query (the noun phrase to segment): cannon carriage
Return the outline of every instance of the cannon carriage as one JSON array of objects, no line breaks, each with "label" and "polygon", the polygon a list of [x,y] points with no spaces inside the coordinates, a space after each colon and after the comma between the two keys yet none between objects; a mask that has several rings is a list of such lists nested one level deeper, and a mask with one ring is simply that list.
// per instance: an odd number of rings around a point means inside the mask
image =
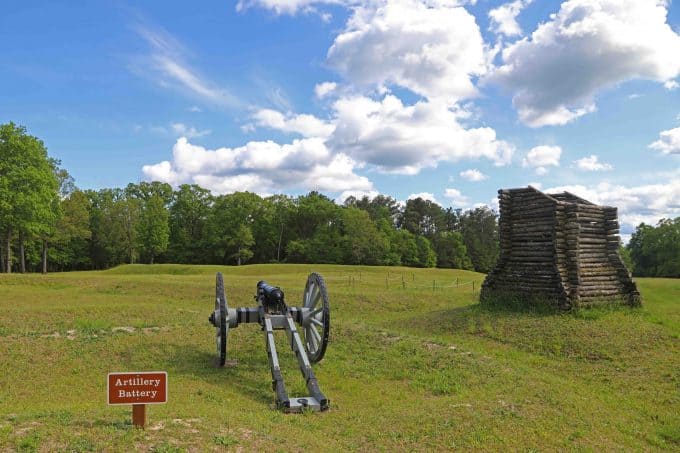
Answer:
[{"label": "cannon carriage", "polygon": [[[222,367],[226,362],[229,329],[238,327],[241,323],[256,323],[260,325],[265,337],[265,341],[272,377],[272,386],[275,393],[277,407],[287,412],[300,412],[305,409],[316,411],[323,411],[329,408],[329,400],[321,391],[311,366],[324,358],[328,343],[330,330],[330,310],[327,287],[323,278],[318,273],[311,273],[308,277],[300,306],[289,306],[286,302],[283,290],[264,281],[259,281],[256,286],[256,307],[229,308],[225,291],[222,273],[216,273],[216,293],[214,310],[209,317],[210,324],[214,326],[216,334],[217,364]],[[288,396],[282,375],[274,339],[274,330],[285,330],[291,347],[296,356],[300,370],[305,380],[310,396],[292,398]]]}]

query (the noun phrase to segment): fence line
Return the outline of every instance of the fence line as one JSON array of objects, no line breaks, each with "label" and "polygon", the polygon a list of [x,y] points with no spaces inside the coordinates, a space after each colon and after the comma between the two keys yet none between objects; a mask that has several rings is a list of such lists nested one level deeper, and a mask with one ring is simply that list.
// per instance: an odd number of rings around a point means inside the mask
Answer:
[{"label": "fence line", "polygon": [[457,277],[455,281],[447,280],[441,281],[434,280],[426,282],[420,280],[416,283],[415,273],[410,273],[412,278],[408,279],[408,273],[393,273],[389,272],[385,275],[358,272],[350,273],[340,271],[324,273],[324,279],[329,282],[346,282],[349,287],[355,288],[359,285],[384,285],[386,289],[395,288],[400,288],[404,290],[429,288],[434,292],[438,290],[464,288],[471,285],[473,294],[478,287],[476,280],[462,281]]}]

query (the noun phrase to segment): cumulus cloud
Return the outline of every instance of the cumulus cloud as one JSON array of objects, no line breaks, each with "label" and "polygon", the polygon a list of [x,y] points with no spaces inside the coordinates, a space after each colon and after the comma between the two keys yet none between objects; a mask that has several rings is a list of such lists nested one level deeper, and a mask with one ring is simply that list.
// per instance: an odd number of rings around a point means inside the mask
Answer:
[{"label": "cumulus cloud", "polygon": [[[196,182],[221,193],[237,188],[258,188],[259,192],[288,190],[299,187],[337,192],[375,190],[367,178],[356,174],[356,170],[364,167],[386,173],[415,174],[428,167],[436,167],[439,163],[485,159],[498,166],[510,164],[514,150],[510,143],[498,139],[493,128],[470,126],[471,107],[459,105],[460,100],[476,95],[474,83],[477,77],[486,73],[493,53],[485,45],[474,17],[460,6],[468,2],[452,0],[372,0],[368,1],[258,0],[240,0],[237,10],[255,6],[268,9],[276,14],[296,14],[321,5],[335,3],[350,7],[349,18],[328,52],[328,63],[345,77],[347,83],[341,91],[335,82],[320,82],[315,88],[315,96],[328,101],[328,115],[326,119],[307,114],[298,114],[283,106],[277,109],[261,108],[252,112],[249,122],[241,127],[244,132],[265,128],[298,135],[302,138],[283,145],[272,142],[251,142],[239,147],[208,150],[193,145],[187,140],[176,142],[171,160],[143,167],[145,175],[174,183]],[[396,85],[421,95],[421,99],[406,104],[391,92]],[[310,147],[319,152],[311,157],[292,157]],[[303,171],[288,171],[295,159],[301,159]],[[486,176],[478,172],[463,175],[472,181]]]},{"label": "cumulus cloud", "polygon": [[334,126],[327,122],[319,119],[312,115],[306,114],[293,114],[289,113],[285,115],[275,110],[269,109],[261,109],[253,114],[253,119],[257,126],[270,128],[290,133],[297,133],[305,137],[327,137],[334,131]]},{"label": "cumulus cloud", "polygon": [[364,5],[356,6],[343,31],[337,36],[328,52],[328,63],[355,85],[379,88],[391,84],[401,86],[429,99],[441,99],[450,105],[461,99],[475,96],[477,91],[471,79],[486,73],[490,56],[474,16],[461,7],[455,7],[459,2],[444,1],[394,0],[368,2]]},{"label": "cumulus cloud", "polygon": [[335,200],[337,203],[342,204],[346,201],[345,200],[351,196],[355,197],[356,199],[360,199],[364,197],[368,197],[371,200],[381,193],[375,190],[346,190],[341,193]]},{"label": "cumulus cloud", "polygon": [[466,180],[474,182],[478,182],[487,179],[488,177],[477,169],[469,169],[461,172],[459,174],[460,177]]},{"label": "cumulus cloud", "polygon": [[467,205],[468,201],[467,197],[462,194],[458,189],[452,188],[445,188],[445,197],[449,199],[453,205],[463,206]]},{"label": "cumulus cloud", "polygon": [[667,90],[671,91],[677,89],[679,86],[680,88],[680,84],[674,80],[671,80],[664,82],[664,86]]},{"label": "cumulus cloud", "polygon": [[591,156],[581,158],[574,161],[578,169],[585,171],[601,171],[612,170],[612,165],[607,163],[600,162],[597,155],[589,155]]},{"label": "cumulus cloud", "polygon": [[368,179],[355,173],[356,162],[348,156],[340,153],[332,155],[320,138],[308,138],[296,140],[289,144],[281,145],[271,141],[261,142],[250,142],[243,146],[235,148],[222,148],[211,150],[190,143],[186,138],[182,137],[173,145],[173,159],[152,165],[145,165],[142,170],[147,178],[177,185],[185,183],[196,183],[216,193],[224,193],[247,190],[265,194],[287,190],[318,190],[332,192],[351,190],[372,191],[374,186]]},{"label": "cumulus cloud", "polygon": [[324,98],[331,94],[337,87],[337,83],[333,82],[325,82],[318,84],[316,84],[314,89],[316,97],[320,99]]},{"label": "cumulus cloud", "polygon": [[565,124],[596,109],[595,96],[601,90],[631,79],[647,79],[672,85],[671,80],[680,75],[680,36],[666,23],[667,5],[666,0],[570,0],[563,2],[558,13],[551,15],[550,20],[539,25],[532,35],[508,46],[502,52],[502,64],[487,80],[498,83],[514,93],[513,102],[522,122],[532,127]]},{"label": "cumulus cloud", "polygon": [[512,145],[496,138],[495,130],[485,127],[465,129],[459,122],[468,115],[463,109],[452,109],[441,103],[421,101],[413,105],[405,105],[394,95],[389,94],[378,100],[363,96],[341,97],[331,104],[331,116],[326,122],[311,115],[292,115],[266,109],[260,110],[253,116],[255,123],[246,126],[249,130],[256,126],[272,128],[287,132],[297,132],[306,137],[322,138],[333,153],[343,153],[360,163],[370,165],[385,173],[416,174],[426,167],[435,167],[441,161],[453,162],[465,159],[476,160],[481,158],[488,159],[498,166],[510,163],[514,149]]},{"label": "cumulus cloud", "polygon": [[654,224],[662,218],[674,218],[680,216],[680,180],[674,179],[666,183],[637,186],[624,186],[607,183],[601,183],[594,186],[572,185],[557,187],[546,189],[546,193],[552,193],[568,191],[597,204],[617,207],[623,233],[631,233],[636,226],[643,222],[649,224]]},{"label": "cumulus cloud", "polygon": [[548,170],[546,167],[551,166],[560,166],[560,158],[562,151],[559,146],[553,146],[541,145],[533,148],[527,153],[522,162],[523,167],[531,167],[535,169],[536,174],[541,175],[547,174]]},{"label": "cumulus cloud", "polygon": [[414,193],[409,195],[407,199],[408,200],[412,200],[418,198],[431,201],[431,202],[439,204],[435,197],[432,193],[426,192],[421,192],[419,193]]},{"label": "cumulus cloud", "polygon": [[659,133],[659,140],[655,141],[649,145],[649,148],[654,149],[660,151],[664,154],[680,154],[680,127],[672,129],[663,131]]},{"label": "cumulus cloud", "polygon": [[520,36],[523,34],[521,28],[517,22],[516,18],[525,7],[532,3],[533,0],[515,0],[515,1],[508,3],[502,5],[489,11],[488,15],[491,21],[490,30],[491,30],[498,34],[503,34],[507,36]]},{"label": "cumulus cloud", "polygon": [[439,161],[454,162],[463,159],[488,159],[500,166],[510,163],[514,147],[503,140],[497,140],[495,130],[487,127],[465,129],[459,122],[461,114],[448,108],[444,104],[422,101],[409,106],[393,95],[387,95],[378,101],[362,96],[338,99],[333,105],[335,130],[328,140],[329,146],[336,151],[345,153],[359,161],[374,165],[381,171],[405,174],[415,174],[425,167],[435,167]]}]

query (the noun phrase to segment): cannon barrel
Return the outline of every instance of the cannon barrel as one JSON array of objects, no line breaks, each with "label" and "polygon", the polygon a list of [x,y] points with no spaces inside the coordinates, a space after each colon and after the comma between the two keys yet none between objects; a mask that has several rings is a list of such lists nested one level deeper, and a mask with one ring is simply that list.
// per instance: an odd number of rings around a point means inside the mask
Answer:
[{"label": "cannon barrel", "polygon": [[258,290],[262,290],[264,293],[266,297],[271,297],[274,293],[275,291],[279,291],[281,294],[283,299],[283,292],[280,288],[270,285],[265,281],[262,280],[257,283],[257,286]]},{"label": "cannon barrel", "polygon": [[272,308],[276,308],[279,310],[283,310],[285,307],[284,296],[284,292],[280,288],[270,285],[265,281],[259,281],[257,285],[258,290],[258,294],[261,294],[265,305]]}]

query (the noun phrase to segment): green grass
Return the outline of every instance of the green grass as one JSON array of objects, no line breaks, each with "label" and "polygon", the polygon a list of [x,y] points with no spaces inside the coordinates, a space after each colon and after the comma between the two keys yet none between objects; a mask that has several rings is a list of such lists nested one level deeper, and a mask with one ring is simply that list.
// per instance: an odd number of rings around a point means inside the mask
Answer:
[{"label": "green grass", "polygon": [[[680,450],[680,280],[637,279],[645,304],[640,308],[613,306],[564,313],[531,309],[515,310],[481,306],[476,302],[483,275],[465,271],[317,265],[260,265],[236,267],[169,265],[121,267],[102,272],[0,276],[0,451],[151,451],[292,450],[359,451],[479,449],[486,450]],[[287,415],[271,409],[274,399],[262,332],[252,324],[230,330],[228,354],[238,365],[220,369],[213,367],[214,330],[206,321],[214,303],[214,272],[224,271],[229,306],[252,306],[255,283],[262,278],[282,287],[291,306],[300,300],[308,272],[315,270],[325,276],[330,290],[332,318],[331,341],[325,359],[314,367],[322,389],[331,401],[332,409],[322,414]],[[169,377],[169,403],[148,407],[148,428],[142,432],[131,427],[129,406],[106,406],[106,374],[110,371],[167,370]],[[295,360],[279,332],[279,350],[290,395],[307,394]]]}]

